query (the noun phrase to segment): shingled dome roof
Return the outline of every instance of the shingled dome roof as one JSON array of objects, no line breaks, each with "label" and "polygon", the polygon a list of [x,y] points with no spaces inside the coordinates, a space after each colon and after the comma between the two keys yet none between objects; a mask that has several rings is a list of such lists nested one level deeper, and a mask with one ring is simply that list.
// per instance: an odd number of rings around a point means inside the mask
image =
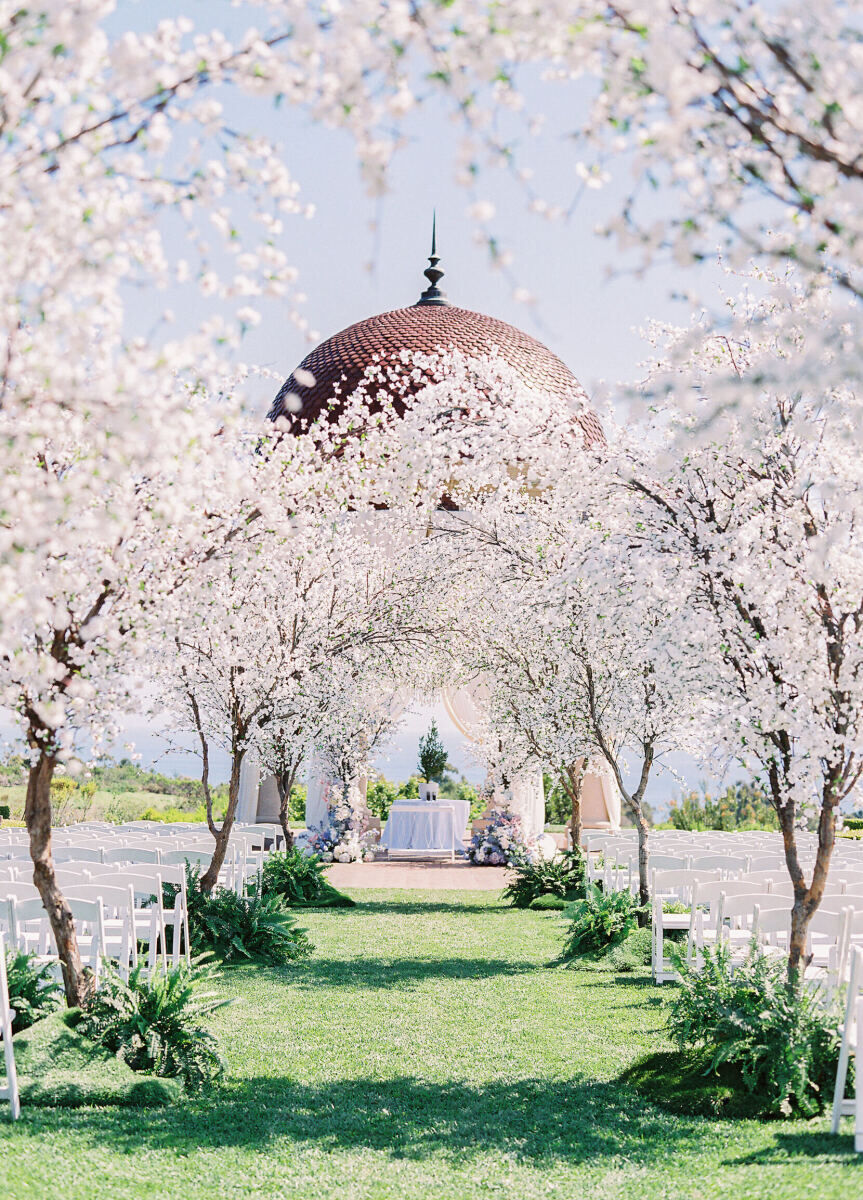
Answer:
[{"label": "shingled dome roof", "polygon": [[[538,340],[500,320],[452,305],[436,285],[444,273],[438,269],[433,239],[431,264],[425,273],[431,285],[416,304],[376,315],[351,325],[315,347],[279,390],[268,415],[272,420],[284,415],[292,421],[292,430],[300,431],[322,415],[337,415],[340,397],[348,398],[360,383],[368,366],[375,361],[398,360],[402,351],[445,352],[451,348],[473,357],[496,351],[522,378],[528,387],[568,399],[586,395],[567,365]],[[596,415],[587,410],[578,417],[588,444],[603,440],[603,430]],[[295,398],[290,405],[286,401],[292,394]],[[313,376],[312,384],[303,373]]]}]

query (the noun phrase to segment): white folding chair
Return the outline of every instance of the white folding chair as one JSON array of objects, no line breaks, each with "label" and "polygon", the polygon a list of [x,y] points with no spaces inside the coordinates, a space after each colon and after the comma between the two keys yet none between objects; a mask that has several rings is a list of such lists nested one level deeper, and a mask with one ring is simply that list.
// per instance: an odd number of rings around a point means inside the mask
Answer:
[{"label": "white folding chair", "polygon": [[687,945],[687,961],[701,967],[701,952],[706,945],[714,945],[719,939],[719,931],[722,926],[721,911],[724,897],[752,893],[748,881],[732,881],[722,880],[717,882],[701,881],[696,887],[690,912],[689,935]]},{"label": "white folding chair", "polygon": [[845,1092],[850,1056],[855,1056],[858,1065],[863,1063],[863,981],[863,947],[853,946],[850,953],[850,966],[843,1023],[840,1029],[841,1034],[840,1051],[834,1088],[831,1127],[831,1132],[835,1134],[839,1132],[841,1116],[846,1115],[857,1115],[857,1126],[854,1150],[863,1151],[863,1139],[857,1145],[857,1138],[863,1134],[863,1081],[860,1077],[863,1072],[857,1069],[856,1099],[845,1099]]},{"label": "white folding chair", "polygon": [[[128,978],[130,969],[137,964],[137,943],[135,933],[135,909],[133,892],[129,884],[120,884],[119,879],[117,885],[108,885],[102,880],[69,889],[63,894],[75,916],[75,904],[94,903],[99,906],[101,917],[97,928],[91,928],[81,936],[85,939],[100,936],[102,947],[99,956],[116,960],[119,972],[124,979]],[[84,922],[89,922],[90,918],[83,917]]]},{"label": "white folding chair", "polygon": [[[689,931],[692,924],[695,893],[701,884],[720,882],[721,870],[710,871],[682,870],[654,870],[652,874],[652,971],[654,982],[658,984],[677,979],[677,974],[664,952],[664,936],[666,931]],[[688,906],[685,913],[669,913],[664,911],[665,900],[676,900]]]},{"label": "white folding chair", "polygon": [[38,965],[54,965],[58,961],[54,945],[54,941],[48,916],[38,892],[33,888],[29,893],[20,896],[13,893],[5,896],[6,922],[9,944],[16,949],[35,956]]},{"label": "white folding chair", "polygon": [[[691,864],[690,858],[682,855],[650,853],[648,864],[650,877],[657,870],[681,871],[689,869]],[[639,889],[639,863],[638,854],[634,854],[628,861],[628,885],[631,892],[637,896]],[[623,890],[616,886],[615,890]]]},{"label": "white folding chair", "polygon": [[14,1055],[12,1027],[15,1014],[10,1005],[7,975],[5,938],[0,930],[0,1039],[3,1043],[6,1083],[0,1087],[0,1100],[9,1100],[12,1121],[17,1120],[20,1115],[20,1104]]}]

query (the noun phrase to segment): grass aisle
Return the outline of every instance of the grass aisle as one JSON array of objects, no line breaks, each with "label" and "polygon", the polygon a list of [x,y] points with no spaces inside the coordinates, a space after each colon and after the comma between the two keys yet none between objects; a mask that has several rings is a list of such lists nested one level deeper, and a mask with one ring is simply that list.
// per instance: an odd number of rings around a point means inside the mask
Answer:
[{"label": "grass aisle", "polygon": [[826,1121],[783,1123],[732,1122],[678,1117],[648,1105],[613,1081],[636,1057],[664,1046],[659,991],[642,978],[617,983],[609,976],[546,967],[559,948],[559,918],[505,908],[489,893],[360,892],[358,908],[308,914],[305,922],[318,949],[310,963],[292,970],[244,969],[225,972],[224,989],[238,1000],[213,1019],[229,1061],[229,1079],[213,1096],[164,1110],[27,1110],[17,1128],[0,1120],[0,1197],[78,1200],[259,1196],[377,1200],[461,1200],[475,1197],[718,1198],[847,1198],[863,1194],[863,1164],[853,1155],[850,1135],[830,1137]]}]

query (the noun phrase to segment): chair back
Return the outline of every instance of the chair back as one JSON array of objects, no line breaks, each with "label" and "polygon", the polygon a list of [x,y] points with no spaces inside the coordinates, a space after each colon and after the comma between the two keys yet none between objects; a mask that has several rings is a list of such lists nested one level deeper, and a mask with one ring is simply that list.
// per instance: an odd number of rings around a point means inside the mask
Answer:
[{"label": "chair back", "polygon": [[213,856],[213,850],[185,849],[162,852],[162,864],[167,865],[182,864],[187,861],[191,867],[197,865],[204,867],[209,866]]},{"label": "chair back", "polygon": [[103,850],[103,862],[107,864],[120,864],[159,863],[161,852],[158,847],[149,848],[130,846],[113,848]]},{"label": "chair back", "polygon": [[81,862],[102,862],[102,849],[91,846],[72,846],[68,845],[54,847],[53,854],[54,861],[58,863]]},{"label": "chair back", "polygon": [[[649,866],[651,870],[671,870],[680,871],[690,869],[690,859],[685,856],[670,854],[649,854]],[[636,872],[638,868],[638,858],[636,854],[633,862],[633,866]]]},{"label": "chair back", "polygon": [[49,919],[40,896],[34,892],[27,896],[19,897],[13,894],[6,897],[7,926],[10,944],[19,950],[30,951],[34,949],[31,938],[35,936],[39,954],[47,954],[53,947],[53,936],[50,929]]},{"label": "chair back", "polygon": [[693,856],[691,865],[693,870],[720,870],[726,875],[734,874],[741,875],[745,872],[748,860],[746,857],[720,853]]},{"label": "chair back", "polygon": [[692,869],[682,869],[680,870],[653,870],[652,875],[652,894],[655,898],[676,896],[686,903],[690,902],[694,892],[702,883],[717,882],[721,881],[721,870],[699,871]]}]

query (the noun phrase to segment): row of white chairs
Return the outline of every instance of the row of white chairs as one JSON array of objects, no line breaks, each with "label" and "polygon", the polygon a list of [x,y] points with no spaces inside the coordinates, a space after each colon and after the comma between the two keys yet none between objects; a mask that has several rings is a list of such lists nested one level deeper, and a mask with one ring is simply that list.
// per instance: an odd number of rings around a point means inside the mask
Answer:
[{"label": "row of white chairs", "polygon": [[[66,874],[58,882],[72,912],[83,962],[99,977],[104,959],[113,960],[124,978],[138,962],[139,945],[146,946],[148,971],[153,971],[160,960],[167,970],[169,930],[171,934],[173,963],[177,964],[182,956],[189,957],[188,907],[184,864],[173,867],[150,865],[137,872],[104,868],[76,875]],[[31,881],[0,881],[0,927],[4,927],[12,945],[55,966],[59,976],[58,959],[50,924],[39,893]],[[172,884],[177,888],[173,908],[165,905],[163,884]]]}]

